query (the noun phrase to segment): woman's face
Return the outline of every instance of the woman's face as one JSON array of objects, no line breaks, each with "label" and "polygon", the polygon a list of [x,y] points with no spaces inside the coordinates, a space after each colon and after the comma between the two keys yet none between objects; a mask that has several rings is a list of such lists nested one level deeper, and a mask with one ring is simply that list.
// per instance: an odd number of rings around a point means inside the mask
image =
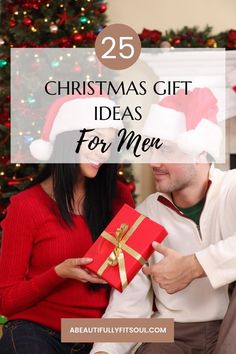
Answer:
[{"label": "woman's face", "polygon": [[[97,174],[100,168],[103,163],[107,162],[110,156],[111,147],[107,149],[107,151],[102,152],[101,150],[102,144],[97,146],[93,151],[88,148],[88,144],[83,144],[80,150],[79,156],[80,164],[80,171],[83,177],[94,178]],[[111,144],[115,137],[115,130],[110,128],[106,129],[97,129],[90,133],[86,134],[86,139],[90,140],[94,138],[94,136],[98,136],[100,140],[106,142],[107,148],[109,144]]]}]

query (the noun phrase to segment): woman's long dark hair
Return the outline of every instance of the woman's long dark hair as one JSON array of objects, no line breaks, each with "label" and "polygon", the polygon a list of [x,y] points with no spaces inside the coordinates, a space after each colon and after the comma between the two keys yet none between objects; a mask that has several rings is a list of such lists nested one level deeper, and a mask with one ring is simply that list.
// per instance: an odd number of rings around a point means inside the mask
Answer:
[{"label": "woman's long dark hair", "polygon": [[[108,224],[112,217],[112,202],[116,194],[117,170],[117,165],[113,164],[103,164],[100,168],[95,178],[85,178],[85,195],[83,208],[85,220],[86,220],[92,235],[94,242]],[[73,210],[73,193],[78,176],[79,170],[79,164],[47,164],[42,169],[38,176],[33,181],[30,186],[38,184],[42,182],[51,176],[53,180],[53,193],[62,217],[67,225],[73,227],[73,222],[71,214]]]},{"label": "woman's long dark hair", "polygon": [[[85,197],[83,201],[83,214],[93,237],[93,240],[96,240],[112,218],[112,201],[116,195],[117,175],[117,164],[103,164],[98,171],[96,177],[92,178],[85,177],[84,185],[85,191]],[[80,167],[79,163],[49,163],[44,166],[39,174],[30,185],[29,187],[38,184],[42,182],[51,176],[53,181],[53,194],[63,219],[67,225],[73,227],[73,220],[71,214],[73,211],[74,191],[80,172]],[[76,144],[78,137],[78,132],[73,131],[64,133],[58,135],[54,144],[54,149],[52,159],[51,161],[58,161],[58,155],[60,161],[67,158],[67,156],[72,156],[72,152],[74,153],[74,143]]]}]

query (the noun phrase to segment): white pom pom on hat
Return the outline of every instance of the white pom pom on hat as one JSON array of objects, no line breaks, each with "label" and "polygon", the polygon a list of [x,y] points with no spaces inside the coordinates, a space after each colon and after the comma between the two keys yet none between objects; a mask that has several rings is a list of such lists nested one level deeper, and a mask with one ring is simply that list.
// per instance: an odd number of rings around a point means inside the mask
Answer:
[{"label": "white pom pom on hat", "polygon": [[51,106],[50,106],[46,116],[42,134],[40,139],[34,140],[30,145],[30,151],[32,156],[38,160],[43,161],[48,161],[52,154],[55,140],[57,136],[62,133],[87,128],[95,129],[96,128],[110,128],[119,129],[123,127],[121,120],[95,120],[95,107],[105,106],[112,109],[115,105],[114,101],[104,94],[101,95],[96,89],[93,96],[68,96],[62,97],[54,101]]},{"label": "white pom pom on hat", "polygon": [[222,138],[222,134],[220,129],[218,126],[207,119],[203,118],[199,123],[196,128],[185,132],[179,136],[177,143],[180,149],[184,152],[193,156],[197,156],[204,151],[209,153],[214,159],[218,158],[220,154],[220,147]]},{"label": "white pom pom on hat", "polygon": [[164,107],[158,104],[152,104],[150,108],[149,114],[144,124],[142,131],[143,134],[149,136],[153,136],[154,134],[161,139],[171,140],[169,141],[177,142],[178,136],[186,131],[186,127],[185,118],[184,114],[173,109]]},{"label": "white pom pom on hat", "polygon": [[50,141],[46,141],[42,139],[36,139],[38,140],[34,140],[30,145],[30,151],[32,156],[38,160],[43,161],[45,161],[49,160],[53,150],[53,145]]}]

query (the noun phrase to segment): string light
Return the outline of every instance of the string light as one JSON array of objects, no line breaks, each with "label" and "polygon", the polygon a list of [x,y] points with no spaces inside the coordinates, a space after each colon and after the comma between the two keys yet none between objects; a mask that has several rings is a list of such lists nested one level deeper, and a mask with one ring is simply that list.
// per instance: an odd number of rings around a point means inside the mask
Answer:
[{"label": "string light", "polygon": [[91,62],[95,62],[96,59],[95,56],[92,55],[88,57],[88,61]]},{"label": "string light", "polygon": [[23,134],[23,132],[19,132],[19,135],[22,136]]},{"label": "string light", "polygon": [[21,167],[21,164],[18,164],[17,162],[16,167]]},{"label": "string light", "polygon": [[48,22],[48,19],[46,18],[45,17],[44,22]]},{"label": "string light", "polygon": [[33,32],[37,32],[37,30],[33,25],[31,28],[32,33]]},{"label": "string light", "polygon": [[6,174],[2,171],[0,174],[2,176],[4,176]]}]

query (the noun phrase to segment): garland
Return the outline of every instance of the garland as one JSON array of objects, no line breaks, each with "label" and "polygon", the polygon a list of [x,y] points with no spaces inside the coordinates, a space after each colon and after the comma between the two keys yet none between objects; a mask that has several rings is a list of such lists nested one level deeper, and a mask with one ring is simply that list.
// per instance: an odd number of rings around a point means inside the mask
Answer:
[{"label": "garland", "polygon": [[184,26],[182,29],[176,31],[172,30],[168,30],[164,33],[157,30],[151,30],[144,28],[142,32],[139,35],[143,47],[155,47],[166,48],[170,47],[181,48],[225,48],[228,50],[236,49],[236,30],[232,29],[215,35],[212,34],[212,27],[206,26],[204,30],[200,31],[197,26],[193,27]]}]

